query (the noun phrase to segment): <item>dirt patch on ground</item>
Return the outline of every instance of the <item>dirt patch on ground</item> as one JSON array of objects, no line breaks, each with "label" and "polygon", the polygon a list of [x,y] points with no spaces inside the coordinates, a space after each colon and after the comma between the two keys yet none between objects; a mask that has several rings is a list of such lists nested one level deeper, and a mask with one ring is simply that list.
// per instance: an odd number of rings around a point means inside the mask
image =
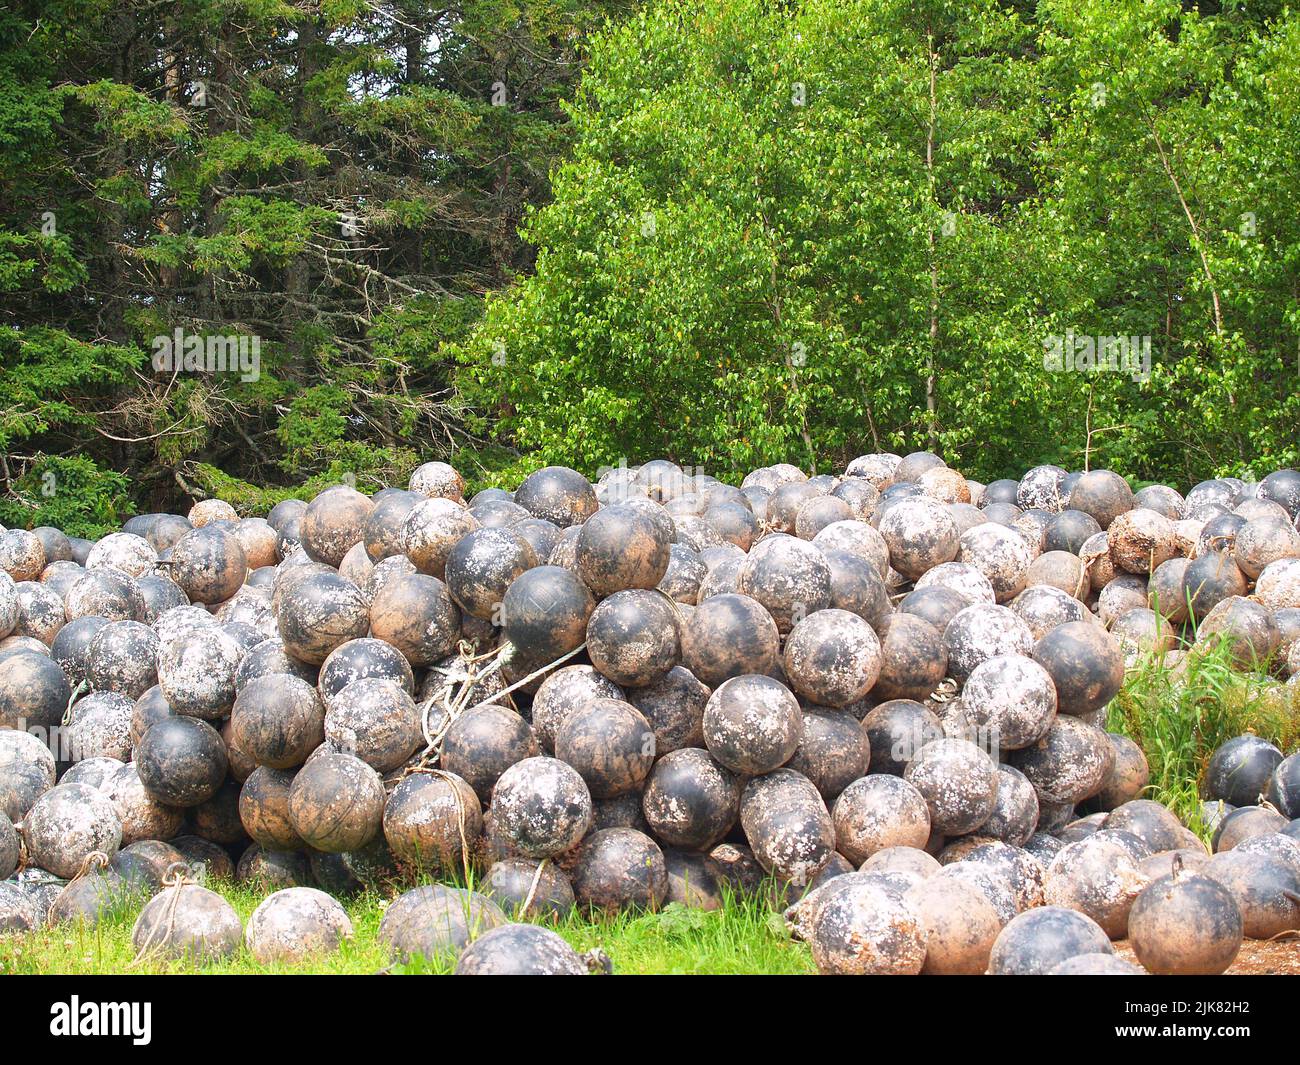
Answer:
[{"label": "dirt patch on ground", "polygon": [[[1300,975],[1300,935],[1290,934],[1283,938],[1271,941],[1245,940],[1235,961],[1227,971],[1227,975]],[[1132,949],[1126,940],[1114,943],[1118,954],[1132,962],[1137,960]]]}]

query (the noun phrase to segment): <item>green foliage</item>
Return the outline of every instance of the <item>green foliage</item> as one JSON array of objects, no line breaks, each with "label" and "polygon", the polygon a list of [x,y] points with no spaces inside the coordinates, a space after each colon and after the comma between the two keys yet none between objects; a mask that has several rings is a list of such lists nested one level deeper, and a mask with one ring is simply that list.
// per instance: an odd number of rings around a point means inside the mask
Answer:
[{"label": "green foliage", "polygon": [[43,456],[28,466],[24,473],[10,484],[9,492],[0,499],[0,526],[26,528],[50,526],[64,531],[67,535],[95,539],[116,530],[135,512],[130,502],[130,482],[124,475],[102,468],[88,458]]},{"label": "green foliage", "polygon": [[1292,750],[1300,736],[1300,706],[1289,689],[1261,673],[1243,673],[1233,666],[1230,644],[1221,640],[1194,647],[1177,666],[1160,654],[1143,654],[1128,672],[1125,685],[1109,709],[1108,728],[1128,735],[1145,751],[1150,771],[1149,796],[1170,807],[1189,824],[1199,824],[1200,783],[1211,755],[1227,740],[1247,732],[1257,734],[1286,750]]},{"label": "green foliage", "polygon": [[[525,207],[549,196],[547,175],[568,145],[568,121],[559,104],[577,82],[580,34],[621,4],[558,0],[512,3],[293,4],[277,0],[186,0],[160,5],[148,0],[62,0],[54,4],[23,1],[0,12],[0,447],[24,441],[24,454],[13,454],[4,488],[10,490],[45,455],[80,454],[129,477],[135,499],[146,509],[184,507],[180,484],[201,490],[195,468],[223,471],[208,482],[248,503],[278,495],[280,485],[353,474],[362,482],[456,450],[467,438],[441,344],[462,339],[482,308],[482,294],[530,266],[532,253],[515,232]],[[143,355],[177,330],[190,337],[258,337],[261,363],[256,381],[221,372],[156,370]],[[496,84],[507,86],[508,106],[496,106]]]},{"label": "green foliage", "polygon": [[[480,328],[454,351],[473,430],[513,444],[536,460],[583,467],[663,455],[724,475],[778,460],[825,468],[861,451],[932,446],[976,478],[1018,474],[1035,461],[1101,465],[1185,484],[1222,471],[1269,468],[1297,461],[1296,221],[1300,17],[1262,23],[1236,7],[1206,16],[1175,2],[1051,1],[1031,10],[989,3],[822,0],[792,8],[750,0],[668,1],[596,35],[573,114],[576,146],[554,180],[555,200],[529,215],[524,233],[539,246],[536,274],[490,299]],[[1150,374],[1048,371],[1049,337],[1150,337]]]}]

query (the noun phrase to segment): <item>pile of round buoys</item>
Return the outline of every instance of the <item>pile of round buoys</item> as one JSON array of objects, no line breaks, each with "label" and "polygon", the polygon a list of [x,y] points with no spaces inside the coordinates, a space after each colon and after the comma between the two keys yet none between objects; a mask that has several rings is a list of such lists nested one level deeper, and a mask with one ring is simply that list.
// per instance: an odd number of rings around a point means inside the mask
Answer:
[{"label": "pile of round buoys", "polygon": [[[143,514],[93,543],[50,528],[0,530],[0,931],[28,931],[53,920],[95,921],[126,893],[145,899],[133,935],[140,956],[219,958],[243,947],[264,964],[293,964],[338,947],[353,931],[339,899],[368,886],[392,894],[377,935],[394,960],[454,954],[458,973],[580,973],[594,967],[542,924],[576,909],[591,916],[670,905],[718,908],[729,894],[750,894],[780,909],[823,973],[1123,973],[1141,970],[1114,953],[1124,938],[1149,972],[1223,972],[1247,937],[1268,938],[1300,926],[1300,758],[1249,734],[1224,745],[1206,770],[1204,824],[1214,830],[1214,850],[1149,795],[1146,757],[1129,737],[1106,731],[1108,708],[1138,657],[1161,654],[1174,674],[1213,645],[1293,704],[1300,687],[1300,472],[1139,490],[1111,471],[1035,467],[1018,481],[972,482],[931,453],[862,455],[840,475],[809,475],[785,463],[753,471],[736,487],[662,459],[606,471],[594,482],[566,467],[539,468],[512,492],[489,488],[466,500],[461,475],[442,461],[417,467],[406,486],[365,494],[343,484],[253,518],[216,499],[197,502],[187,516]],[[270,893],[245,925],[209,882],[261,883]]]}]

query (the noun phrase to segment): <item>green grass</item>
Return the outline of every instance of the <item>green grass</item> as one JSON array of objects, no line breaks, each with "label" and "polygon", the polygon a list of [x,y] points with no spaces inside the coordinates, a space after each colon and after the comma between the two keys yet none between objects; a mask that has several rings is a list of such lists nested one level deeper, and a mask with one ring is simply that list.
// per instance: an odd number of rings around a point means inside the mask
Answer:
[{"label": "green grass", "polygon": [[[787,938],[778,915],[757,900],[728,897],[720,910],[702,911],[671,904],[659,913],[630,913],[588,922],[577,914],[552,926],[581,953],[598,947],[611,958],[616,974],[797,974],[814,972],[808,948]],[[388,898],[369,893],[345,902],[356,935],[336,952],[319,956],[299,965],[261,965],[242,947],[232,958],[208,964],[156,961],[133,967],[132,928],[139,904],[124,904],[109,914],[93,929],[81,923],[67,924],[24,935],[0,935],[0,974],[123,974],[136,973],[270,974],[290,972],[304,974],[439,974],[451,972],[455,959],[438,958],[394,965],[376,934]],[[245,922],[266,892],[222,883],[209,883],[230,901]]]},{"label": "green grass", "polygon": [[1300,736],[1300,709],[1294,693],[1263,672],[1243,672],[1233,666],[1230,645],[1224,640],[1193,647],[1181,664],[1172,667],[1164,655],[1145,653],[1128,672],[1124,688],[1110,705],[1107,728],[1130,736],[1145,752],[1150,770],[1148,796],[1169,806],[1195,830],[1199,830],[1199,790],[1209,758],[1220,745],[1235,736],[1250,732],[1271,741],[1285,751],[1294,749]]}]

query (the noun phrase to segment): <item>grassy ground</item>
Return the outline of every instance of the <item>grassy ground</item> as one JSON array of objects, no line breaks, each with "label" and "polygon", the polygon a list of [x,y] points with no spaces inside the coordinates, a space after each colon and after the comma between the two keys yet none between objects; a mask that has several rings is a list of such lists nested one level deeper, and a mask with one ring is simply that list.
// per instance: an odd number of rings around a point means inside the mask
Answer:
[{"label": "grassy ground", "polygon": [[[576,916],[552,926],[581,952],[600,947],[610,958],[617,974],[800,974],[814,971],[807,947],[788,939],[777,914],[756,901],[729,899],[722,910],[712,911],[689,910],[675,903],[659,913],[626,914],[592,923]],[[294,973],[356,974],[450,973],[454,959],[416,960],[406,965],[393,965],[376,933],[388,899],[369,893],[346,903],[356,936],[338,951],[297,966],[260,965],[244,947],[229,960],[206,965],[160,962],[134,966],[131,933],[138,905],[123,905],[92,929],[80,924],[46,928],[32,934],[0,936],[0,974],[203,973],[207,974]],[[209,883],[231,902],[245,923],[264,893],[227,884]]]},{"label": "grassy ground", "polygon": [[1300,740],[1300,694],[1262,672],[1243,672],[1233,667],[1229,645],[1221,642],[1195,651],[1173,669],[1163,655],[1145,655],[1128,670],[1124,688],[1110,706],[1107,728],[1130,736],[1144,751],[1151,772],[1147,796],[1168,805],[1195,830],[1199,830],[1199,789],[1209,758],[1223,742],[1249,731],[1272,742],[1285,752],[1295,751]]}]

